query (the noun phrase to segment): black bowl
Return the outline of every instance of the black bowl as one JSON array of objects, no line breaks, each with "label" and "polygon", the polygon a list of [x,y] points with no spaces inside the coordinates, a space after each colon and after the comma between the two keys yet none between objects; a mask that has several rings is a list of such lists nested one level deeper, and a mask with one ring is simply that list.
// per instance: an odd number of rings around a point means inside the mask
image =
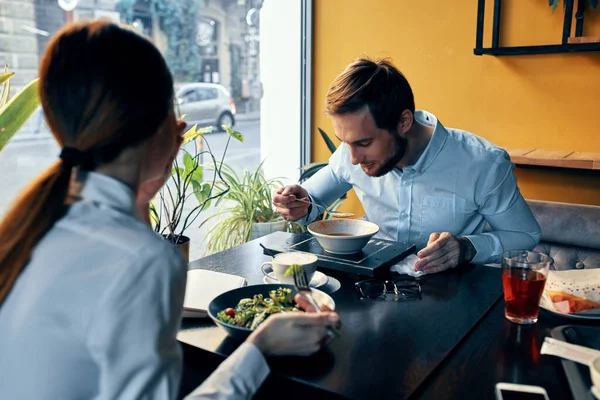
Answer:
[{"label": "black bowl", "polygon": [[[235,308],[240,300],[244,298],[253,298],[254,295],[261,294],[267,299],[269,296],[269,292],[280,288],[288,288],[292,290],[292,295],[296,295],[297,291],[294,285],[284,284],[260,284],[256,285],[246,286],[228,291],[214,298],[210,303],[208,307],[208,314],[216,324],[226,331],[232,338],[243,341],[249,336],[252,330],[245,328],[225,323],[216,318],[219,312],[228,308]],[[330,296],[319,290],[312,288],[313,294],[316,301],[321,305],[325,304],[329,306],[332,310],[335,309],[335,303]]]}]

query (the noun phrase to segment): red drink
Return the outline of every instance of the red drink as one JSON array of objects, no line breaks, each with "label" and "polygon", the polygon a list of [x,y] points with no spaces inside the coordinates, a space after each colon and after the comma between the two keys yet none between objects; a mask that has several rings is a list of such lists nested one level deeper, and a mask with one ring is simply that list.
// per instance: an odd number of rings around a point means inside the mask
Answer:
[{"label": "red drink", "polygon": [[505,313],[507,318],[513,322],[522,323],[535,323],[537,320],[540,302],[546,280],[546,276],[540,272],[519,268],[503,269],[502,278],[505,303]]}]

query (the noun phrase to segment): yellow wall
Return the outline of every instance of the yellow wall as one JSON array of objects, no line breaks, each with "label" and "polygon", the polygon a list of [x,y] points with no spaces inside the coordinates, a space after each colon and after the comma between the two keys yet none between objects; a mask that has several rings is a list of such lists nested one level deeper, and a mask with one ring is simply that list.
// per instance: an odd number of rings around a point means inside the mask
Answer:
[{"label": "yellow wall", "polygon": [[[433,112],[445,126],[464,129],[484,137],[500,146],[600,152],[600,52],[500,57],[474,55],[477,7],[477,1],[351,0],[316,0],[314,15],[314,81],[313,160],[325,161],[329,154],[315,128],[321,126],[333,139],[333,129],[330,119],[323,114],[323,104],[330,83],[345,66],[358,56],[391,57],[396,65],[407,77],[414,91],[417,108]],[[519,187],[526,198],[600,205],[600,173],[577,170],[517,168]],[[504,0],[501,45],[553,44],[560,43],[562,31],[562,6],[553,14],[546,0]],[[600,8],[586,22],[585,34],[600,35]],[[485,48],[491,43],[491,13],[493,1],[487,0]],[[345,209],[358,210],[360,206],[353,194]]]}]

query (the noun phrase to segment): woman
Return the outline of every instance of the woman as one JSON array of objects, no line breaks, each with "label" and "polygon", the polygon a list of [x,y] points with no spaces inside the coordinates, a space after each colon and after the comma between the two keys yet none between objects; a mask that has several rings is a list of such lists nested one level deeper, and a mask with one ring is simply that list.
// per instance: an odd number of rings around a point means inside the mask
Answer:
[{"label": "woman", "polygon": [[[181,355],[176,339],[185,288],[186,266],[174,248],[151,230],[146,221],[149,201],[165,182],[181,142],[185,123],[177,122],[173,108],[173,81],[163,57],[150,42],[128,29],[104,21],[71,25],[60,31],[46,49],[40,68],[40,99],[49,125],[62,150],[59,160],[29,186],[0,225],[0,399],[150,398],[171,399],[177,395],[181,368]],[[326,335],[325,327],[338,321],[336,313],[279,315],[269,318],[193,395],[200,397],[249,397],[269,374],[264,356],[279,354],[310,354],[318,350]]]}]

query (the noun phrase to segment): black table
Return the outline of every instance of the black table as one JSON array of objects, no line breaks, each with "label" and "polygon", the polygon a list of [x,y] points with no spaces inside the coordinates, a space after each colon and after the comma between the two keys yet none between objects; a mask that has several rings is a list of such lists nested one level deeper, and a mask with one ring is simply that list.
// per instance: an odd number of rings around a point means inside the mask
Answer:
[{"label": "black table", "polygon": [[[446,272],[425,277],[423,284],[423,299],[416,301],[404,301],[361,299],[352,284],[360,277],[329,270],[322,271],[342,282],[342,288],[332,295],[343,324],[340,338],[329,345],[327,349],[309,358],[285,357],[269,361],[273,372],[257,396],[267,398],[284,393],[289,397],[372,399],[387,398],[493,398],[494,384],[499,381],[539,385],[546,388],[552,400],[570,398],[570,392],[559,360],[549,356],[540,356],[539,351],[543,339],[553,327],[571,322],[543,313],[537,325],[523,328],[504,319],[500,272],[497,268],[469,265]],[[185,394],[196,386],[228,355],[240,345],[209,320],[184,320],[178,337],[184,348],[184,375],[181,394]],[[260,239],[190,263],[190,269],[201,268],[240,275],[246,278],[249,285],[262,283],[261,263],[269,259],[258,245]]]}]

